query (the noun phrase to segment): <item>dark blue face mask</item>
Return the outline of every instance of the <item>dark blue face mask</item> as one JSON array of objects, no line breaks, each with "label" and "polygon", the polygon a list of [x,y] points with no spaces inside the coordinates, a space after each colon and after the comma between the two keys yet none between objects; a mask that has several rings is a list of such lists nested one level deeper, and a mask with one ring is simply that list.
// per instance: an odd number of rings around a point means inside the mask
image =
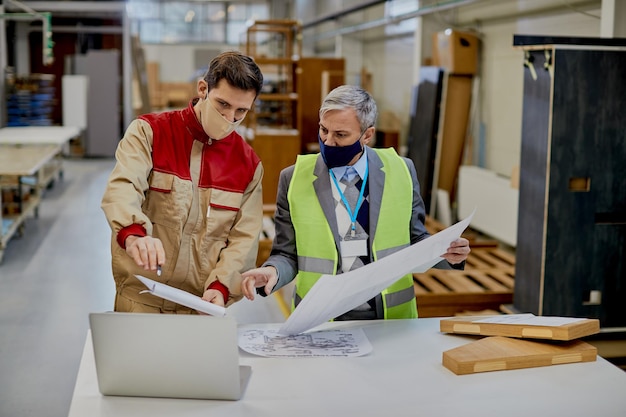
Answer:
[{"label": "dark blue face mask", "polygon": [[331,169],[336,167],[345,166],[358,154],[364,149],[360,141],[361,134],[355,143],[347,146],[328,146],[323,143],[319,134],[318,135],[318,139],[320,147],[320,151],[325,163],[326,163],[327,167]]}]

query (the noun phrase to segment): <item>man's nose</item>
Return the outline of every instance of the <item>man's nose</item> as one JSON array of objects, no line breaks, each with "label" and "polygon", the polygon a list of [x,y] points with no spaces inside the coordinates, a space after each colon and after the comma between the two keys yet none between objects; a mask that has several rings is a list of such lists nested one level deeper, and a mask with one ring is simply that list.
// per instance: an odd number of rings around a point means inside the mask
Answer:
[{"label": "man's nose", "polygon": [[333,136],[332,134],[327,134],[325,138],[326,139],[322,138],[324,142],[325,145],[330,146],[337,146],[337,142]]},{"label": "man's nose", "polygon": [[224,118],[230,122],[236,122],[235,111],[233,110],[223,110],[222,113],[221,113]]}]

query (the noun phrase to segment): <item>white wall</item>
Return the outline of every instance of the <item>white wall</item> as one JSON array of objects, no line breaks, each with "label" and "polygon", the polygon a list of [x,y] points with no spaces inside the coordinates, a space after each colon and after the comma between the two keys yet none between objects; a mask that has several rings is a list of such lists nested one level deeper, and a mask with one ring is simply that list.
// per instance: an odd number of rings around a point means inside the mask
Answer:
[{"label": "white wall", "polygon": [[[479,165],[506,176],[510,176],[512,168],[519,164],[521,139],[521,123],[523,99],[523,54],[512,47],[514,27],[510,24],[495,24],[482,29],[482,51],[480,85],[478,92],[479,96],[479,106],[477,116],[473,121],[477,125],[481,125],[482,129],[474,129],[476,149],[472,159],[473,164]],[[482,157],[478,157],[478,153],[482,153]]]},{"label": "white wall", "polygon": [[377,103],[379,110],[379,114],[383,112],[391,112],[398,117],[401,124],[400,129],[400,143],[405,143],[409,125],[409,113],[413,81],[416,72],[413,61],[415,43],[411,36],[398,39],[368,43],[364,48],[364,57],[363,64],[372,74],[372,93]]},{"label": "white wall", "polygon": [[406,144],[410,122],[410,111],[412,90],[419,80],[419,69],[422,65],[426,65],[432,54],[432,33],[446,28],[438,19],[413,18],[410,23],[416,28],[414,33],[408,33],[403,36],[392,36],[384,37],[378,41],[370,41],[365,44],[363,50],[365,67],[372,73],[373,83],[372,93],[377,101],[379,113],[390,112],[396,116],[400,123],[400,130],[399,141],[402,147]]},{"label": "white wall", "polygon": [[366,56],[363,43],[351,38],[344,37],[337,41],[337,49],[334,56],[337,57],[341,57],[345,58],[345,84],[361,85],[361,71],[363,67]]},{"label": "white wall", "polygon": [[[195,74],[198,69],[195,65],[195,58],[197,51],[219,49],[223,51],[234,49],[239,49],[228,45],[207,46],[195,44],[159,45],[148,44],[143,45],[145,58],[146,62],[151,61],[159,62],[160,78],[162,82],[187,82],[196,80]],[[208,65],[207,61],[204,65]]]}]

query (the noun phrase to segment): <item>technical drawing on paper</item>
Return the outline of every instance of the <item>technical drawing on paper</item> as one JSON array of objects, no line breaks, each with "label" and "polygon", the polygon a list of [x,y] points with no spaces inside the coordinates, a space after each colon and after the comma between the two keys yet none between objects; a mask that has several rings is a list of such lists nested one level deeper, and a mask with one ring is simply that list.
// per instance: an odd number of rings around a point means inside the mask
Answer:
[{"label": "technical drawing on paper", "polygon": [[372,349],[371,344],[360,327],[353,329],[344,329],[324,330],[290,336],[279,335],[275,329],[250,329],[239,331],[239,347],[249,353],[261,356],[274,357],[304,357],[339,356],[344,357],[361,356],[369,353]]}]

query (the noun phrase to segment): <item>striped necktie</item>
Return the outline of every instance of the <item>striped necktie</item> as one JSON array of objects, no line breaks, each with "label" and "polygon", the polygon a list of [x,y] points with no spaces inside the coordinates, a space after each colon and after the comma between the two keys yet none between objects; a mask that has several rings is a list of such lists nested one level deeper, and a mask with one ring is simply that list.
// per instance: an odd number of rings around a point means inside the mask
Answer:
[{"label": "striped necktie", "polygon": [[[340,181],[342,192],[352,212],[356,207],[363,181],[353,168],[349,166],[348,170],[353,170],[355,174],[351,181],[346,180],[348,175],[344,175]],[[351,220],[347,209],[335,187],[333,194],[335,197],[335,208],[337,219],[339,235],[344,239],[349,239],[351,236]],[[368,186],[364,191],[362,204],[357,215],[356,228],[356,237],[367,240],[368,239],[369,219]],[[357,257],[342,257],[342,271],[345,272],[358,268],[369,262],[369,255]]]}]

